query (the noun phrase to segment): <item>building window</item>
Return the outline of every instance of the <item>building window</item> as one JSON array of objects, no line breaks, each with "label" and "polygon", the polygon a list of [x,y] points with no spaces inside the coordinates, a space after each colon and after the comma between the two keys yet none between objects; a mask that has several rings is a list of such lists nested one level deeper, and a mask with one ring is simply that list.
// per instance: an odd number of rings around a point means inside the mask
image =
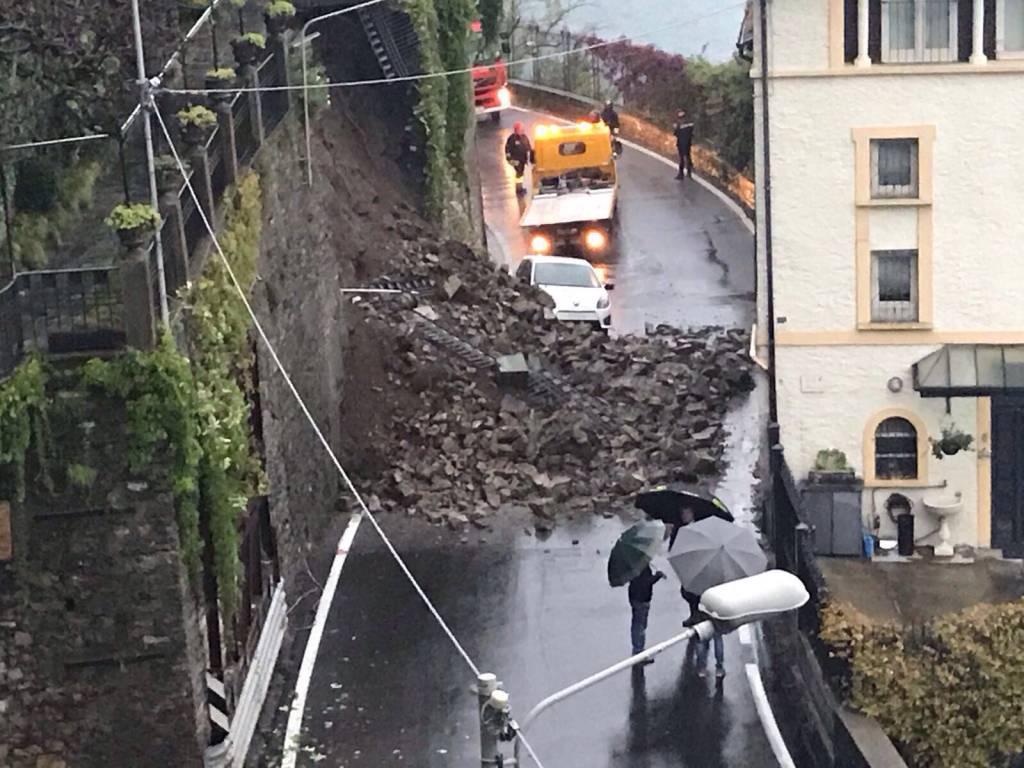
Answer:
[{"label": "building window", "polygon": [[1024,57],[1024,0],[998,0],[996,25],[997,33],[997,56],[1004,58]]},{"label": "building window", "polygon": [[876,139],[871,141],[871,197],[876,198],[917,198],[919,193],[918,188],[918,139]]},{"label": "building window", "polygon": [[957,0],[881,0],[882,61],[886,63],[912,63],[956,61],[958,57],[957,36]]},{"label": "building window", "polygon": [[912,423],[906,419],[898,417],[891,417],[882,421],[875,430],[875,478],[881,480],[916,480],[918,476],[918,433]]},{"label": "building window", "polygon": [[872,322],[898,323],[918,321],[918,255],[916,250],[877,250],[871,252],[872,290]]}]

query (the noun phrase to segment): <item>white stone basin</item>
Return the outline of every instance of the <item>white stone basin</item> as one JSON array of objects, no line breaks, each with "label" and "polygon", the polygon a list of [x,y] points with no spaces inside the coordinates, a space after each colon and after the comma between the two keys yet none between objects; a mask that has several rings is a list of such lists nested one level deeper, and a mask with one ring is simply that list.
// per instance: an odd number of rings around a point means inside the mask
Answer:
[{"label": "white stone basin", "polygon": [[926,511],[941,519],[957,514],[962,510],[963,504],[962,494],[956,492],[955,496],[939,496],[925,497],[922,501]]}]

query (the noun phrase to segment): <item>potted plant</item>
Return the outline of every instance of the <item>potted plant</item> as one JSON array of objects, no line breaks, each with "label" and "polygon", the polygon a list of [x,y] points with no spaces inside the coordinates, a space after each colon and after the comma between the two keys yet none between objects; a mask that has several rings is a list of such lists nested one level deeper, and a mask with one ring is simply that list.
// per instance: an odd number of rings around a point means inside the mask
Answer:
[{"label": "potted plant", "polygon": [[[160,155],[155,158],[154,162],[157,178],[157,185],[159,193],[162,194],[173,191],[181,184],[183,178],[177,161],[172,155]],[[187,163],[183,160],[182,162],[187,170]]]},{"label": "potted plant", "polygon": [[932,448],[932,455],[941,460],[946,456],[952,456],[962,451],[969,451],[973,442],[973,436],[962,431],[954,425],[942,428],[940,439],[929,438]]},{"label": "potted plant", "polygon": [[272,34],[280,34],[285,31],[290,21],[296,13],[295,6],[287,0],[275,0],[266,5],[264,11],[264,18],[267,30]]},{"label": "potted plant", "polygon": [[836,449],[823,449],[818,452],[814,464],[814,469],[809,472],[809,482],[819,484],[847,484],[855,481],[855,474],[853,468],[849,466],[847,458],[843,451]]},{"label": "potted plant", "polygon": [[253,64],[266,46],[266,39],[264,35],[254,32],[249,32],[235,38],[232,42],[232,48],[236,61],[240,67]]},{"label": "potted plant", "polygon": [[152,235],[160,223],[160,215],[153,207],[147,204],[120,204],[114,207],[104,222],[116,231],[123,245],[130,250],[142,246]]},{"label": "potted plant", "polygon": [[[217,91],[229,88],[235,85],[237,75],[233,68],[219,68],[208,70],[205,75],[205,89]],[[228,93],[219,92],[208,94],[213,101],[224,103],[230,101],[232,94]]]},{"label": "potted plant", "polygon": [[176,114],[182,138],[188,144],[195,146],[202,145],[208,139],[217,123],[216,113],[201,105],[195,105],[180,111]]}]

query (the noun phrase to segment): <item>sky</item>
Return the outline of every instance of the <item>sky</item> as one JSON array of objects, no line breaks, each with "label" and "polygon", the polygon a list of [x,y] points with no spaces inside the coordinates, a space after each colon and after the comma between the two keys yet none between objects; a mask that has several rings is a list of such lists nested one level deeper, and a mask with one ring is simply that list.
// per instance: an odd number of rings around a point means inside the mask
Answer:
[{"label": "sky", "polygon": [[691,56],[701,54],[713,61],[724,61],[732,57],[743,16],[745,2],[741,0],[587,0],[573,10],[567,18],[568,26],[574,31],[595,31],[600,37],[609,38],[625,35],[637,43],[649,43],[670,52]]}]

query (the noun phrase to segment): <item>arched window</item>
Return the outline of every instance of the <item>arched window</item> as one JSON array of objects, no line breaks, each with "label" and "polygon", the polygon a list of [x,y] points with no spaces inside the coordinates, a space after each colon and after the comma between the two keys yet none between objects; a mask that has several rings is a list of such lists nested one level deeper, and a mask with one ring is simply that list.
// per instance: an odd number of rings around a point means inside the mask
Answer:
[{"label": "arched window", "polygon": [[909,420],[898,417],[889,417],[880,422],[875,431],[875,478],[889,480],[918,478],[918,431]]}]

